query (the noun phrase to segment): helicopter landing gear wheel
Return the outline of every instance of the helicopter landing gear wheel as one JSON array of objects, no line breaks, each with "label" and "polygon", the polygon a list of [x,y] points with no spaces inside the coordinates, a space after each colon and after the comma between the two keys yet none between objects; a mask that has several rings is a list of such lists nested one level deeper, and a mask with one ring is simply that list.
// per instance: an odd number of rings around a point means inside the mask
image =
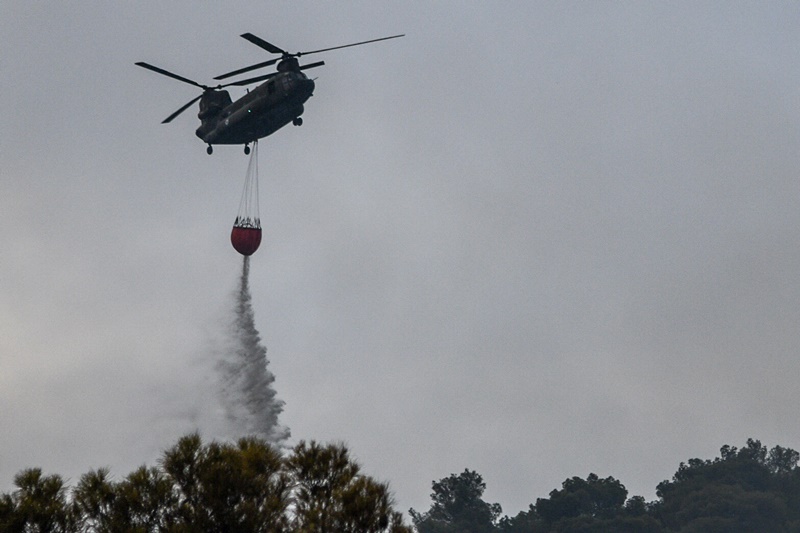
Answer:
[{"label": "helicopter landing gear wheel", "polygon": [[251,151],[251,150],[248,144],[245,144],[244,147],[244,153],[245,155],[249,155]]},{"label": "helicopter landing gear wheel", "polygon": [[206,151],[207,151],[207,154],[210,155],[213,153],[213,149],[211,145],[209,144]]},{"label": "helicopter landing gear wheel", "polygon": [[297,117],[293,119],[293,125],[296,126],[300,126],[303,124],[303,120],[301,117]]}]

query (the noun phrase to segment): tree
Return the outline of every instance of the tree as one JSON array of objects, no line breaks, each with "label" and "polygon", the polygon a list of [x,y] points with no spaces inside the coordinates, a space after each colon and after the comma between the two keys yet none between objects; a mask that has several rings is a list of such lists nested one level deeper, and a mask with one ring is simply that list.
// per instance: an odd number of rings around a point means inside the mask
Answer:
[{"label": "tree", "polygon": [[103,532],[125,531],[130,532],[166,531],[175,524],[175,507],[177,500],[172,483],[159,469],[142,466],[127,476],[123,481],[116,483],[110,480],[108,469],[93,470],[82,476],[78,484],[72,492],[72,499],[81,521],[82,531]]},{"label": "tree", "polygon": [[795,471],[800,461],[800,453],[792,449],[775,446],[770,450],[766,459],[766,465],[771,473],[779,476],[788,475]]},{"label": "tree", "polygon": [[284,528],[289,501],[289,480],[282,468],[283,462],[280,453],[262,440],[254,438],[240,439],[236,445],[213,443],[203,446],[198,435],[191,435],[181,439],[177,446],[165,453],[162,466],[177,490],[176,522],[209,531],[225,532],[246,531],[274,531],[276,527]]},{"label": "tree", "polygon": [[498,530],[504,533],[545,533],[549,531],[548,527],[542,519],[538,515],[534,506],[531,503],[527,511],[522,511],[513,517],[505,516],[501,518],[498,524]]},{"label": "tree", "polygon": [[360,474],[360,466],[349,457],[349,452],[344,445],[332,445],[322,446],[313,441],[309,443],[301,441],[286,462],[289,476],[294,480],[294,515],[293,526],[295,531],[324,532],[352,532],[375,533],[385,531],[400,533],[411,533],[410,529],[403,525],[401,514],[394,511],[388,485],[380,483]]},{"label": "tree", "polygon": [[552,490],[548,498],[539,498],[535,505],[513,517],[504,517],[499,524],[499,530],[505,533],[533,533],[568,532],[573,533],[606,532],[623,531],[627,533],[655,533],[662,530],[656,519],[648,515],[649,507],[642,496],[634,496],[626,501],[627,489],[617,480],[612,477],[600,478],[595,474],[590,474],[585,480],[578,477],[569,478],[562,483],[562,490]]},{"label": "tree", "polygon": [[627,497],[627,489],[617,480],[612,477],[600,478],[592,472],[585,480],[578,477],[573,477],[564,481],[561,490],[552,490],[548,499],[538,498],[535,507],[538,515],[547,522],[553,522],[565,518],[570,518],[585,515],[595,518],[612,518],[622,510]]},{"label": "tree", "polygon": [[155,531],[165,531],[175,524],[176,518],[173,510],[179,498],[173,489],[172,481],[160,469],[143,466],[128,475],[125,479],[114,487],[116,492],[113,528],[118,531],[125,527],[128,531],[135,530],[144,532]]},{"label": "tree", "polygon": [[66,495],[67,490],[62,478],[57,475],[44,476],[40,468],[32,468],[21,471],[15,478],[14,485],[18,488],[10,494],[5,494],[0,497],[0,524],[2,532],[13,533],[19,532],[30,533],[71,533],[77,528],[77,516],[74,509],[67,500]]},{"label": "tree", "polygon": [[757,440],[749,439],[742,449],[727,445],[720,448],[720,457],[711,460],[691,459],[681,464],[671,480],[660,483],[657,488],[658,501],[648,503],[638,495],[625,501],[627,492],[622,484],[611,477],[602,479],[592,473],[586,480],[575,477],[565,480],[561,490],[552,491],[549,498],[538,498],[536,504],[512,518],[504,517],[498,526],[503,533],[584,532],[623,531],[627,533],[640,532],[679,531],[683,533],[718,532],[800,532],[800,454],[792,449],[777,446],[769,450]]},{"label": "tree", "polygon": [[414,524],[420,533],[456,532],[463,533],[481,533],[496,531],[497,519],[502,511],[501,506],[496,503],[490,504],[482,500],[482,496],[486,486],[481,476],[476,472],[466,469],[461,475],[452,474],[448,477],[432,484],[433,493],[431,495],[433,502],[429,511],[422,514],[411,508],[410,512]]},{"label": "tree", "polygon": [[769,451],[758,440],[748,439],[746,446],[740,449],[726,445],[720,449],[720,457],[713,460],[690,459],[687,463],[681,463],[671,481],[664,481],[657,486],[658,501],[652,513],[669,529],[684,531],[795,531],[800,523],[800,510],[797,506],[800,496],[800,472],[797,468],[799,454],[791,449],[776,447]]},{"label": "tree", "polygon": [[111,480],[108,469],[93,470],[83,475],[70,493],[59,476],[43,476],[39,469],[24,470],[15,479],[18,489],[10,494],[0,494],[0,532],[5,533],[126,533],[249,532],[412,533],[404,524],[402,515],[394,510],[388,486],[362,474],[344,446],[300,443],[287,458],[260,438],[244,438],[235,443],[203,443],[198,434],[182,437],[176,445],[166,451],[158,467],[140,467],[119,482]]}]

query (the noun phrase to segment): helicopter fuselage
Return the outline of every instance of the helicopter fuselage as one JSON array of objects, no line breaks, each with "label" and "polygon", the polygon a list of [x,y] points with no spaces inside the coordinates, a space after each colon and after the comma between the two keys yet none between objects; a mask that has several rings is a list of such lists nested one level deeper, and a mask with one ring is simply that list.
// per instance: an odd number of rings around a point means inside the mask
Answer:
[{"label": "helicopter fuselage", "polygon": [[195,134],[207,144],[247,144],[269,135],[291,122],[301,124],[300,117],[304,110],[303,104],[312,96],[315,83],[300,71],[286,71],[277,73],[265,82],[232,103],[229,93],[225,90],[208,89],[200,99],[200,111],[197,117],[201,119],[201,124]]}]

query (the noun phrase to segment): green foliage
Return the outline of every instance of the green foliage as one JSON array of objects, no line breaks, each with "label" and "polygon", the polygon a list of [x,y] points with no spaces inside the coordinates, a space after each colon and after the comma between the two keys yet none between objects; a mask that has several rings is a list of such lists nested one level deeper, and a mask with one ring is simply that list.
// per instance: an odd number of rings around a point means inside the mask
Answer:
[{"label": "green foliage", "polygon": [[368,477],[359,474],[360,468],[349,456],[347,448],[342,445],[322,446],[314,442],[306,443],[302,441],[293,449],[293,453],[286,461],[288,474],[294,481],[294,509],[293,530],[307,532],[355,532],[372,533],[384,531],[399,533],[411,533],[410,529],[403,525],[402,515],[392,509],[392,499],[387,485],[375,481]]},{"label": "green foliage", "polygon": [[77,525],[77,515],[73,507],[68,501],[66,496],[67,490],[61,477],[57,475],[43,476],[41,469],[33,468],[21,471],[14,479],[14,484],[17,488],[10,494],[3,494],[0,498],[0,524],[3,532],[14,533],[18,532],[31,533],[64,533],[76,531]]},{"label": "green foliage", "polygon": [[283,460],[279,453],[264,442],[255,438],[241,439],[236,445],[213,443],[203,446],[198,435],[181,438],[177,446],[165,453],[162,464],[163,469],[176,487],[175,517],[178,524],[190,525],[205,531],[231,532],[238,531],[272,531],[277,527],[284,527],[289,495],[289,480],[282,470]]},{"label": "green foliage", "polygon": [[626,501],[627,489],[617,480],[612,477],[601,478],[595,474],[590,474],[585,480],[578,477],[569,478],[563,482],[561,490],[552,490],[548,498],[540,498],[525,511],[512,518],[506,516],[500,521],[498,530],[507,533],[582,532],[595,532],[624,531],[629,533],[662,531],[659,525],[652,517],[648,516],[648,506],[642,497],[636,496]]},{"label": "green foliage", "polygon": [[110,478],[108,469],[97,469],[84,474],[70,493],[59,476],[43,476],[39,469],[25,470],[15,478],[17,489],[10,494],[0,494],[0,533],[70,532],[100,533],[273,532],[411,533],[411,529],[404,525],[402,515],[394,510],[388,486],[361,474],[358,464],[350,458],[347,449],[340,445],[299,444],[287,458],[259,438],[244,438],[235,443],[203,443],[197,434],[183,438],[163,455],[159,467],[140,467],[118,482]]},{"label": "green foliage", "polygon": [[771,473],[780,476],[785,476],[791,474],[797,467],[799,461],[800,463],[800,455],[797,451],[779,446],[775,446],[769,451],[765,462],[767,467]]},{"label": "green foliage", "polygon": [[796,451],[778,446],[769,451],[758,440],[748,439],[746,447],[740,449],[726,445],[721,448],[719,457],[713,460],[692,459],[680,465],[672,480],[660,483],[657,488],[658,501],[653,513],[668,529],[679,531],[799,531],[793,524],[800,523],[800,471],[797,466],[800,455]]},{"label": "green foliage", "polygon": [[415,526],[420,533],[456,532],[463,533],[481,533],[494,531],[498,516],[503,511],[498,503],[490,504],[481,499],[486,486],[481,476],[473,471],[466,470],[459,475],[453,474],[446,478],[432,484],[433,491],[431,495],[433,503],[429,511],[423,515],[412,509],[410,513]]},{"label": "green foliage", "polygon": [[537,499],[535,507],[538,516],[550,523],[566,518],[578,517],[584,515],[595,518],[611,518],[620,513],[626,500],[627,490],[621,483],[612,477],[602,479],[592,473],[584,480],[578,477],[574,477],[563,482],[561,490],[551,491],[549,499]]},{"label": "green foliage", "polygon": [[628,492],[622,484],[613,477],[602,478],[592,473],[585,479],[574,477],[564,480],[561,489],[551,491],[548,498],[539,498],[526,510],[512,517],[507,516],[487,526],[485,521],[481,522],[482,530],[468,522],[457,523],[454,501],[488,505],[480,499],[485,486],[478,474],[467,471],[472,483],[453,475],[434,484],[433,503],[429,512],[422,514],[411,509],[412,518],[420,533],[463,531],[489,531],[507,533],[556,533],[623,532],[627,533],[692,532],[800,532],[800,454],[792,449],[777,446],[769,450],[758,441],[750,439],[742,449],[723,445],[718,458],[711,460],[692,459],[680,465],[672,480],[660,483],[657,488],[658,501],[648,503],[639,495],[626,500]]},{"label": "green foliage", "polygon": [[[285,456],[261,440],[249,437],[234,443],[203,443],[197,434],[184,437],[165,453],[157,467],[142,466],[116,482],[104,468],[85,473],[71,491],[58,475],[43,476],[41,469],[25,469],[14,478],[14,491],[0,495],[0,533],[162,533],[227,532],[412,533],[394,507],[388,485],[364,475],[345,446],[301,442]],[[479,473],[467,470],[432,483],[431,508],[425,513],[409,510],[417,533],[569,533],[614,532],[637,533],[749,532],[800,533],[800,452],[778,446],[769,449],[751,438],[742,449],[725,445],[714,460],[691,459],[680,464],[672,479],[657,485],[657,501],[647,503],[640,495],[627,499],[628,491],[615,477],[569,477],[560,487],[515,516],[500,518],[501,506],[483,501],[486,485]]]}]

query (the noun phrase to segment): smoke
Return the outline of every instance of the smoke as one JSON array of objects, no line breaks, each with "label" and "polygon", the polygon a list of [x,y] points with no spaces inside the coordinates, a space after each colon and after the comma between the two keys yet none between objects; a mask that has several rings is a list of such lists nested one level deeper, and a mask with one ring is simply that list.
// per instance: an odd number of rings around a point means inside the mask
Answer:
[{"label": "smoke", "polygon": [[249,256],[244,256],[241,276],[235,304],[235,319],[232,325],[229,342],[218,365],[221,381],[221,397],[228,421],[237,435],[255,435],[275,444],[280,444],[290,437],[289,429],[279,424],[278,418],[283,410],[284,402],[276,398],[276,392],[273,387],[275,377],[268,369],[267,349],[263,346],[254,322],[254,315],[249,288]]}]

